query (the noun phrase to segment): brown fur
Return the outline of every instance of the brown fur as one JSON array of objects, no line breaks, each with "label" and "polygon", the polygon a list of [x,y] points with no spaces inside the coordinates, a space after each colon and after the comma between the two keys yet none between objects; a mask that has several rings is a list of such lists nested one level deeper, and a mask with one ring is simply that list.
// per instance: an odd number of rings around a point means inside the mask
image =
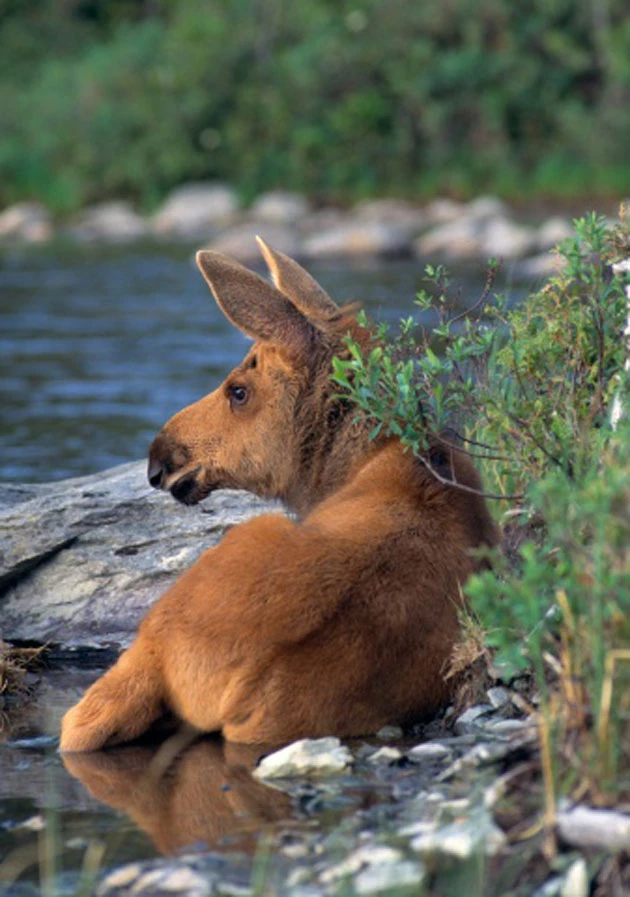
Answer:
[{"label": "brown fur", "polygon": [[[230,741],[280,743],[303,736],[366,734],[388,723],[407,723],[432,715],[450,697],[444,670],[457,637],[462,584],[475,567],[474,550],[495,543],[497,534],[482,498],[438,481],[426,467],[391,438],[369,442],[370,422],[357,420],[356,410],[338,396],[330,378],[331,358],[345,352],[344,335],[350,330],[358,340],[366,337],[299,265],[264,246],[276,287],[221,255],[199,252],[198,263],[222,310],[235,325],[257,340],[245,359],[216,391],[173,417],[155,439],[150,452],[149,475],[153,485],[169,489],[181,502],[196,503],[217,487],[235,487],[284,500],[298,519],[270,513],[234,528],[177,581],[147,615],[132,646],[64,718],[61,746],[64,751],[92,750],[138,737],[167,709],[201,731],[221,730]],[[478,489],[480,480],[466,456],[435,442],[433,459],[445,479]]]}]

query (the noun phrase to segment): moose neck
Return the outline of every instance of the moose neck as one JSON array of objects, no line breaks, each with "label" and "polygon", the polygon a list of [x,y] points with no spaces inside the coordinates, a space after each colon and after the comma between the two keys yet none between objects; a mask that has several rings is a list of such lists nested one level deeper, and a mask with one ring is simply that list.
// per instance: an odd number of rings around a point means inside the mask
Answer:
[{"label": "moose neck", "polygon": [[306,516],[314,507],[348,482],[377,450],[377,446],[369,440],[369,434],[373,425],[368,421],[357,419],[357,409],[342,400],[332,398],[324,404],[319,415],[311,402],[305,402],[298,410],[296,418],[301,437],[298,444],[298,457],[294,468],[295,472],[281,498],[290,509],[300,517]]}]

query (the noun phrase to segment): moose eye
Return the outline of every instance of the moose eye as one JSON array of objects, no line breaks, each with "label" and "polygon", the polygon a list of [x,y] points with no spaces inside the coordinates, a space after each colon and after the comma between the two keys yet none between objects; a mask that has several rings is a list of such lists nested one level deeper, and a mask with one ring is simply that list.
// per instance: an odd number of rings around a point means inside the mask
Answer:
[{"label": "moose eye", "polygon": [[229,393],[230,402],[234,405],[244,405],[248,397],[248,391],[246,387],[238,385],[230,386],[230,395]]}]

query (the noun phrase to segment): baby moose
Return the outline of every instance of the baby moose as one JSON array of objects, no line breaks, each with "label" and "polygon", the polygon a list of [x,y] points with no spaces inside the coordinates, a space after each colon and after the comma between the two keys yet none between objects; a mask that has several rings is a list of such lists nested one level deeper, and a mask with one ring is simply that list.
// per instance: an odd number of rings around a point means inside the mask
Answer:
[{"label": "baby moose", "polygon": [[445,672],[458,635],[462,585],[476,566],[475,550],[496,543],[496,531],[481,495],[457,487],[480,490],[480,481],[467,457],[437,441],[429,454],[439,464],[440,480],[394,437],[368,438],[374,422],[357,419],[357,409],[341,397],[331,378],[332,357],[346,355],[346,334],[367,347],[370,335],[336,304],[301,266],[260,242],[275,285],[220,254],[202,250],[196,260],[222,311],[235,326],[255,341],[245,358],[216,391],[175,415],[155,438],[150,451],[148,475],[152,487],[169,490],[183,504],[196,504],[217,488],[237,488],[284,501],[295,517],[269,513],[232,528],[217,546],[207,551],[164,595],[141,622],[135,642],[63,718],[62,751],[91,751],[137,738],[167,712],[202,732],[220,731],[232,742],[277,744],[308,736],[369,734],[386,724],[406,724],[429,717],[450,697]]}]

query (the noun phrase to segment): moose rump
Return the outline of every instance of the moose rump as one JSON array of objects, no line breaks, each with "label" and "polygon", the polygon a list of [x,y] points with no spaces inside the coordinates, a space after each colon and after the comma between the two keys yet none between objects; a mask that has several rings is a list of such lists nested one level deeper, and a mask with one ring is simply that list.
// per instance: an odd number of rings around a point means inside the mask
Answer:
[{"label": "moose rump", "polygon": [[261,243],[274,285],[220,254],[199,252],[198,264],[225,316],[255,342],[243,361],[216,391],[175,415],[153,441],[149,461],[149,482],[191,505],[221,487],[241,488],[283,501],[295,515],[267,514],[233,528],[215,548],[209,550],[168,590],[142,621],[135,642],[64,718],[61,745],[63,751],[93,750],[137,737],[168,711],[202,732],[221,730],[229,741],[278,744],[304,736],[369,734],[387,723],[407,723],[433,715],[450,694],[445,671],[459,631],[458,614],[462,606],[461,587],[475,567],[474,550],[497,541],[495,529],[481,495],[479,478],[466,456],[436,441],[433,451],[440,452],[440,479],[391,437],[370,441],[371,423],[340,397],[330,379],[332,357],[346,353],[345,336],[349,332],[359,341],[369,338],[297,263]]}]

